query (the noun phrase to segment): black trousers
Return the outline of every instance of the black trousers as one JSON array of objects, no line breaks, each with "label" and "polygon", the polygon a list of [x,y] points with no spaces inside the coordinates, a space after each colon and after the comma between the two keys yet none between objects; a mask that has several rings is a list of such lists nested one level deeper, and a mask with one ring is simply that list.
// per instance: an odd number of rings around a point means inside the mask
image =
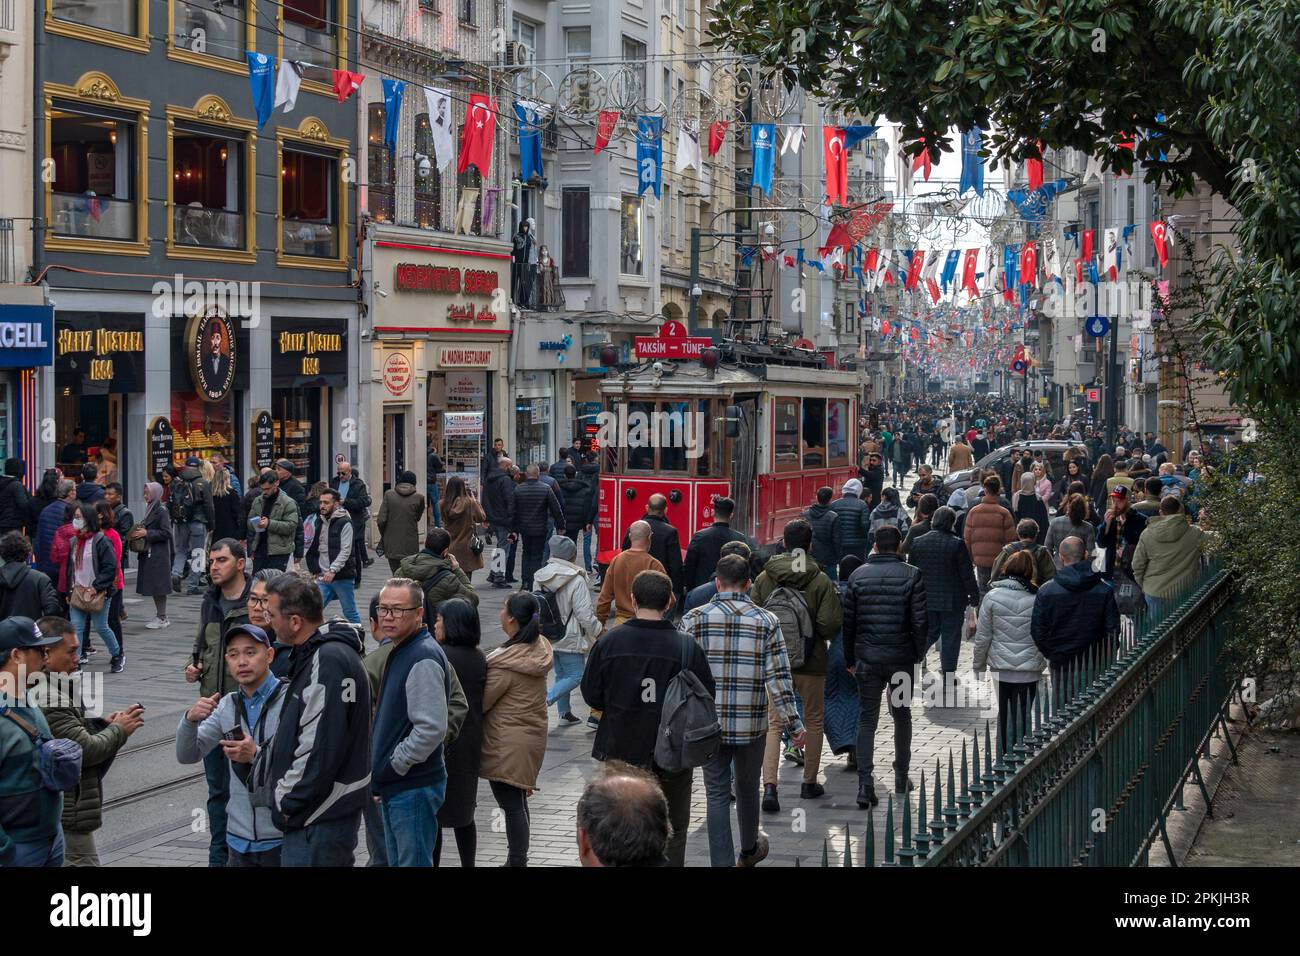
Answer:
[{"label": "black trousers", "polygon": [[[455,834],[457,849],[462,869],[476,867],[477,830],[475,822],[466,825],[453,828]],[[444,840],[444,836],[447,831],[445,827],[439,826],[433,852],[433,866],[439,867]]]},{"label": "black trousers", "polygon": [[1032,707],[1037,695],[1037,682],[1020,683],[1016,682],[996,681],[998,697],[998,729],[1002,752],[1017,741],[1008,739],[1008,727],[1013,713],[1017,714],[1016,725],[1022,734],[1027,730],[1032,719]]},{"label": "black trousers", "polygon": [[880,714],[882,693],[887,694],[890,714],[894,722],[895,756],[894,767],[896,774],[906,775],[910,766],[911,719],[909,703],[912,686],[912,672],[908,669],[893,665],[870,664],[858,659],[855,670],[860,706],[857,745],[858,776],[861,783],[873,777],[874,763],[874,740]]},{"label": "black trousers", "polygon": [[228,850],[229,854],[227,866],[232,867],[261,868],[280,867],[281,848],[278,846],[268,850],[240,853],[232,849]]},{"label": "black trousers", "polygon": [[287,570],[289,555],[254,555],[254,573],[269,568],[283,571]]},{"label": "black trousers", "polygon": [[522,577],[521,590],[531,591],[533,587],[533,579],[536,571],[544,565],[544,552],[547,538],[543,536],[523,536],[522,554]]},{"label": "black trousers", "polygon": [[530,840],[530,817],[528,807],[527,795],[524,790],[505,783],[493,780],[489,784],[494,797],[505,814],[505,822],[508,848],[506,865],[510,867],[526,867]]},{"label": "black trousers", "polygon": [[687,838],[690,827],[691,797],[694,770],[666,771],[653,765],[652,770],[660,785],[666,799],[672,832],[666,850],[668,865],[672,867],[684,867]]}]

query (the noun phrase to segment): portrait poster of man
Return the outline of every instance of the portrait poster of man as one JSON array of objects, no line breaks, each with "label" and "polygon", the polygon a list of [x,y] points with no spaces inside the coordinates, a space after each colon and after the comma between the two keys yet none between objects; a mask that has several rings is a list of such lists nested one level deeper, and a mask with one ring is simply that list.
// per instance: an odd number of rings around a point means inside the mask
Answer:
[{"label": "portrait poster of man", "polygon": [[211,311],[191,319],[191,330],[188,338],[191,351],[191,368],[196,389],[200,397],[209,402],[220,401],[227,396],[233,384],[236,358],[234,332],[228,318],[219,312]]}]

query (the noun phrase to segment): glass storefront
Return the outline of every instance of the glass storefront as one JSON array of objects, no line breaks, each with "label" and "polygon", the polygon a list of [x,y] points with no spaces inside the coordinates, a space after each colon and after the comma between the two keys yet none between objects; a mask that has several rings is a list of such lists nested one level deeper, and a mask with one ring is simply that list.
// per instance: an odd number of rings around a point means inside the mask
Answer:
[{"label": "glass storefront", "polygon": [[171,423],[175,433],[173,463],[181,468],[189,456],[208,458],[218,453],[237,465],[237,417],[234,393],[223,401],[214,403],[204,401],[194,392],[174,392],[171,397]]},{"label": "glass storefront", "polygon": [[294,463],[297,477],[307,486],[330,476],[332,471],[324,459],[330,451],[328,437],[333,388],[347,386],[347,338],[345,322],[276,317],[272,323],[272,392],[273,446],[275,459],[288,459]]},{"label": "glass storefront", "polygon": [[298,477],[307,487],[322,479],[319,448],[321,397],[322,389],[276,389],[272,391],[273,455],[275,460],[286,459],[293,462]]}]

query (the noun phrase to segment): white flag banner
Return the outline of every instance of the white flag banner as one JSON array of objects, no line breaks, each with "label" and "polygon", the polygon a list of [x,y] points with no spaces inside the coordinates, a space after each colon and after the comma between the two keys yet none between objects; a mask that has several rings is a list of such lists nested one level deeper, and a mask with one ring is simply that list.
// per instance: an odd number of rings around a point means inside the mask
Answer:
[{"label": "white flag banner", "polygon": [[1119,230],[1115,228],[1104,229],[1104,236],[1103,271],[1107,279],[1115,282],[1118,278],[1118,248]]},{"label": "white flag banner", "polygon": [[692,130],[688,123],[683,123],[679,130],[675,165],[675,169],[678,173],[687,168],[700,169],[701,157],[698,129]]},{"label": "white flag banner", "polygon": [[1043,252],[1043,261],[1045,265],[1046,274],[1049,279],[1062,279],[1059,248],[1054,235],[1046,235],[1042,238]]},{"label": "white flag banner", "polygon": [[1089,156],[1082,181],[1085,184],[1095,177],[1099,182],[1102,181],[1102,171],[1101,158],[1096,156]]},{"label": "white flag banner", "polygon": [[284,105],[284,112],[288,113],[294,109],[299,91],[302,77],[302,68],[299,63],[283,58],[278,65],[273,109]]},{"label": "white flag banner", "polygon": [[436,168],[441,171],[455,158],[454,141],[452,133],[455,123],[453,104],[450,92],[441,88],[424,87],[435,157]]},{"label": "white flag banner", "polygon": [[801,127],[794,127],[787,129],[780,148],[780,155],[786,155],[787,151],[797,156],[805,136],[805,130]]}]

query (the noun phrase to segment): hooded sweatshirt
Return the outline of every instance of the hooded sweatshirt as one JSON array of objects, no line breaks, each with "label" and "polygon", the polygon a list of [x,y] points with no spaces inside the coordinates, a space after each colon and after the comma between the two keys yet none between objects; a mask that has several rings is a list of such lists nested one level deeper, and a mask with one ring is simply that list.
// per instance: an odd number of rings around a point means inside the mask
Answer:
[{"label": "hooded sweatshirt", "polygon": [[1158,599],[1172,597],[1178,590],[1199,568],[1205,532],[1187,521],[1181,513],[1152,519],[1140,536],[1132,563],[1133,574],[1145,594]]},{"label": "hooded sweatshirt", "polygon": [[556,594],[561,618],[567,622],[565,637],[552,645],[554,651],[562,652],[587,653],[592,639],[601,631],[601,623],[596,617],[585,572],[572,562],[553,557],[550,561],[534,574],[534,584]]},{"label": "hooded sweatshirt", "polygon": [[805,555],[802,559],[802,570],[796,570],[794,554],[782,553],[774,556],[767,562],[752,586],[751,597],[755,604],[763,606],[772,593],[782,586],[799,591],[803,596],[814,626],[815,638],[810,653],[800,668],[791,668],[794,675],[825,676],[828,664],[827,644],[839,632],[843,618],[843,609],[838,590],[818,563]]},{"label": "hooded sweatshirt", "polygon": [[1055,668],[1064,665],[1119,628],[1119,613],[1112,586],[1102,579],[1101,573],[1093,570],[1091,560],[1086,559],[1059,569],[1054,578],[1040,588],[1033,609],[1031,631],[1034,643]]}]

